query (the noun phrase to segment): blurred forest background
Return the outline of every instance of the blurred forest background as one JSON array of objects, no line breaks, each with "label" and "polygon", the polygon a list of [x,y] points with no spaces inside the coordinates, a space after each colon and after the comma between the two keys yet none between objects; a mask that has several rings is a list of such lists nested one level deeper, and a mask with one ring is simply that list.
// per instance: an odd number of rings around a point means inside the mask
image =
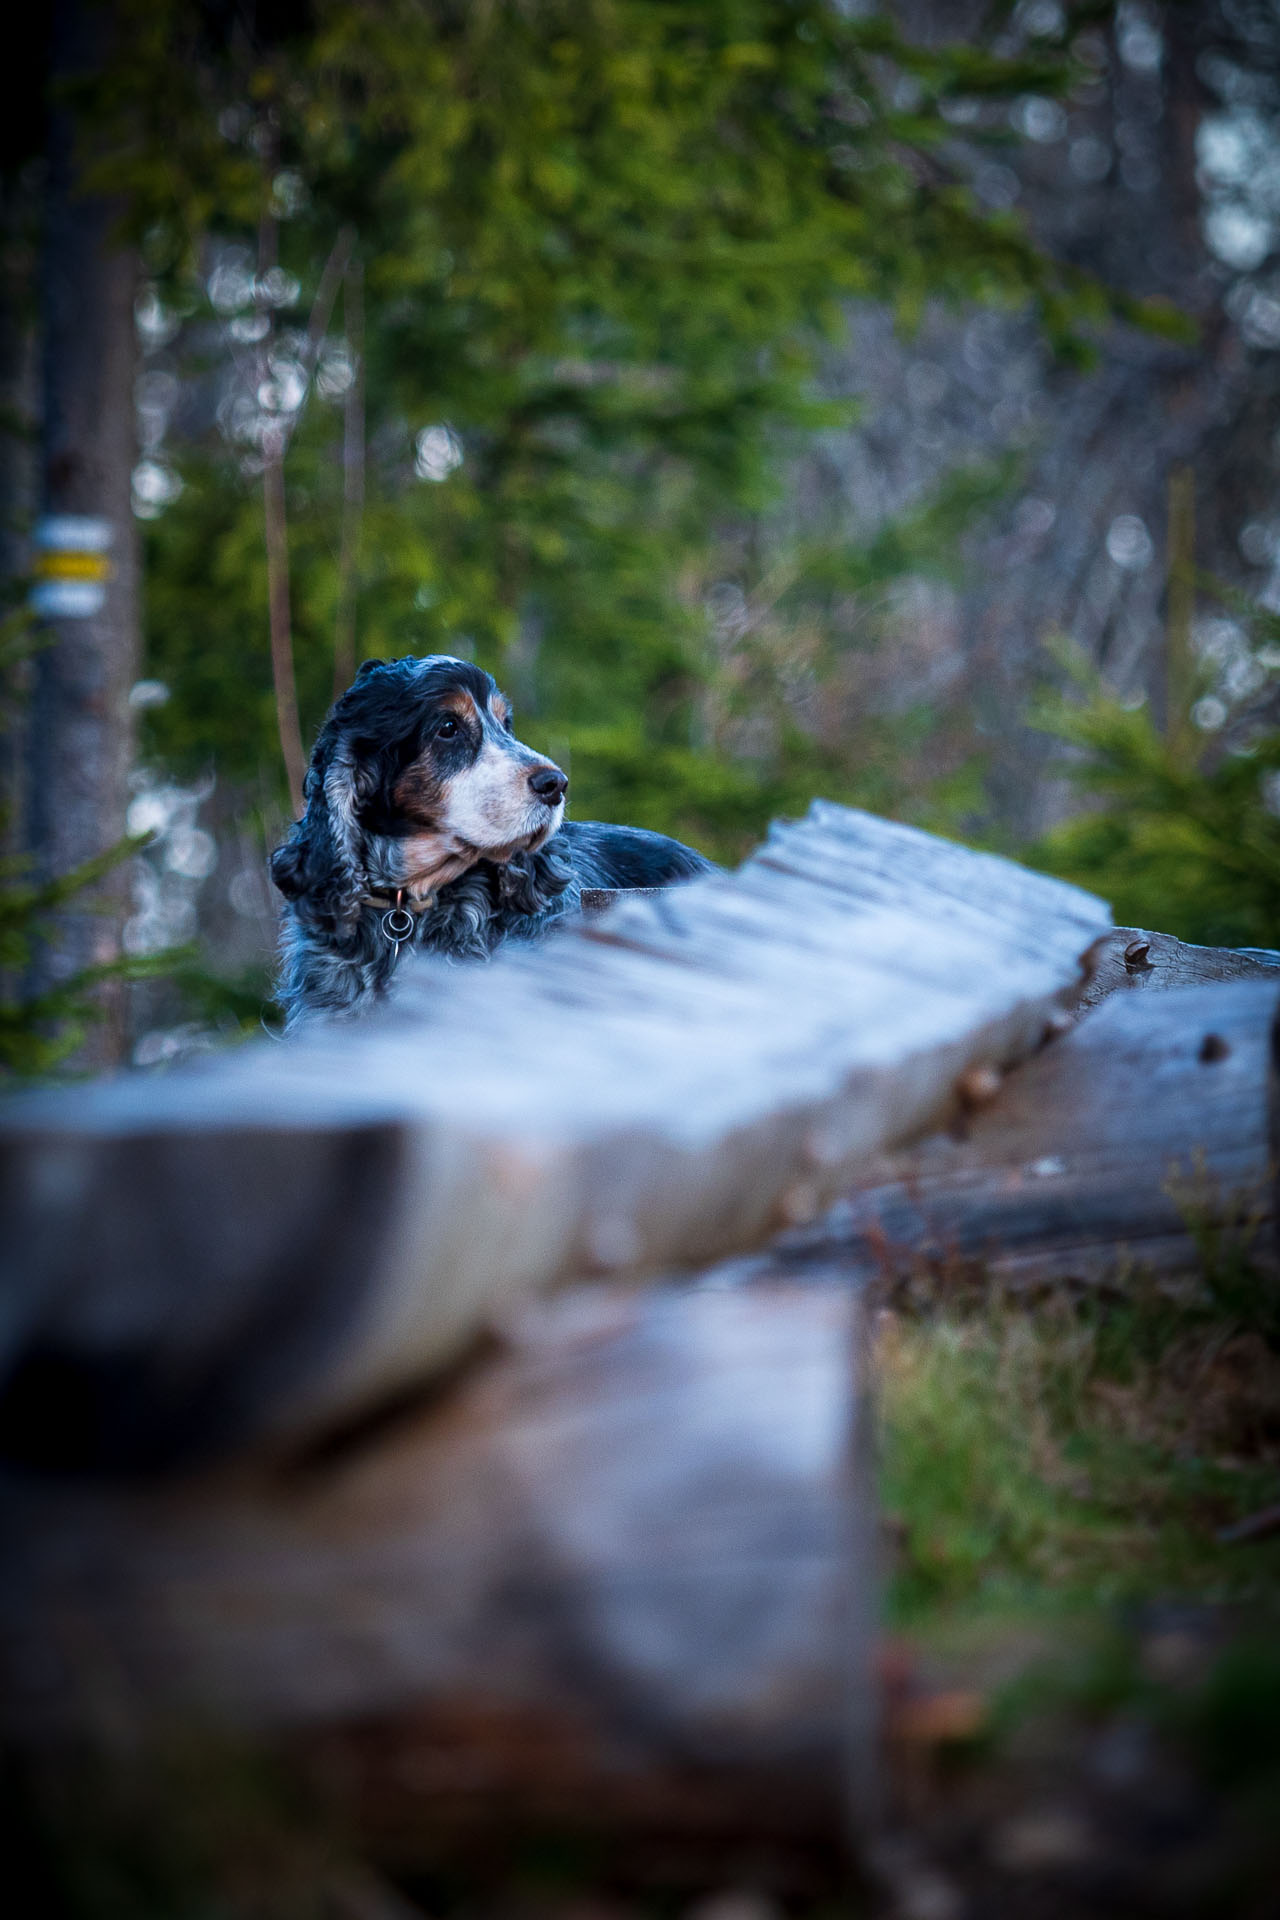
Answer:
[{"label": "blurred forest background", "polygon": [[[0,123],[0,551],[6,582],[1,1056],[28,1073],[74,1045],[97,995],[90,1055],[154,1065],[258,1024],[275,932],[264,860],[295,804],[303,758],[329,701],[364,656],[444,651],[476,657],[513,695],[520,733],[570,770],[575,813],[669,830],[732,862],[769,821],[824,793],[1011,852],[1095,887],[1126,920],[1213,942],[1280,945],[1280,9],[1267,0],[997,5],[938,0],[63,0],[17,26]],[[39,621],[29,609],[40,513],[100,513],[113,523],[112,578],[101,618]],[[65,427],[87,382],[98,396],[93,471],[70,472]]]}]

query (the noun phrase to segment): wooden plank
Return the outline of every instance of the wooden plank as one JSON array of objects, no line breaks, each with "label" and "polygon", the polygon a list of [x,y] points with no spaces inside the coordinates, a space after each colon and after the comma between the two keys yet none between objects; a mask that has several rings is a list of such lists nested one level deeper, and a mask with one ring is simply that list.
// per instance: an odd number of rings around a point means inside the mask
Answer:
[{"label": "wooden plank", "polygon": [[1270,968],[1262,978],[1135,994],[1118,992],[1005,1080],[999,1091],[958,1130],[869,1163],[856,1186],[812,1229],[787,1236],[788,1257],[799,1265],[840,1252],[853,1271],[899,1279],[923,1272],[960,1277],[977,1267],[996,1281],[1014,1286],[1124,1279],[1136,1266],[1159,1274],[1189,1269],[1198,1259],[1194,1228],[1228,1229],[1240,1249],[1271,1266],[1275,1261],[1268,1109],[1269,1032],[1280,997],[1280,977]]},{"label": "wooden plank", "polygon": [[397,1391],[452,1359],[511,1300],[575,1275],[650,1271],[759,1243],[782,1222],[813,1216],[871,1151],[916,1133],[950,1109],[957,1079],[976,1063],[1013,1061],[1029,1051],[1109,918],[1103,905],[1072,888],[901,826],[819,803],[806,821],[779,826],[742,870],[620,905],[536,948],[505,949],[488,968],[406,964],[395,1003],[364,1021],[256,1045],[159,1077],[134,1076],[13,1102],[0,1127],[0,1196],[8,1223],[1,1266],[11,1386],[0,1420],[14,1446],[61,1448],[94,1459],[113,1446],[125,1458],[304,1434]]},{"label": "wooden plank", "polygon": [[1261,949],[1223,949],[1185,943],[1168,934],[1137,928],[1115,928],[1098,941],[1088,956],[1085,979],[1077,1003],[1082,1011],[1097,1005],[1117,991],[1134,992],[1165,991],[1171,988],[1238,980],[1280,978],[1280,951]]},{"label": "wooden plank", "polygon": [[857,1305],[846,1289],[782,1283],[739,1292],[694,1287],[576,1288],[513,1315],[499,1350],[446,1394],[290,1473],[240,1470],[129,1489],[0,1478],[0,1728],[10,1740],[125,1737],[178,1725],[188,1740],[210,1724],[254,1740],[288,1735],[343,1778],[342,1796],[405,1838],[433,1814],[600,1820],[840,1835],[853,1797],[865,1815],[872,1789],[872,1547],[856,1530],[872,1510],[857,1430]]}]

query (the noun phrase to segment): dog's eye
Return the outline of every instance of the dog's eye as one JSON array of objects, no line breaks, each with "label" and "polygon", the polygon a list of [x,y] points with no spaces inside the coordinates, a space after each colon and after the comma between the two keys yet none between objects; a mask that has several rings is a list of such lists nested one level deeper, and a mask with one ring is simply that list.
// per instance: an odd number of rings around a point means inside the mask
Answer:
[{"label": "dog's eye", "polygon": [[459,722],[454,718],[445,718],[439,722],[436,728],[436,737],[443,739],[449,739],[455,737],[459,731]]}]

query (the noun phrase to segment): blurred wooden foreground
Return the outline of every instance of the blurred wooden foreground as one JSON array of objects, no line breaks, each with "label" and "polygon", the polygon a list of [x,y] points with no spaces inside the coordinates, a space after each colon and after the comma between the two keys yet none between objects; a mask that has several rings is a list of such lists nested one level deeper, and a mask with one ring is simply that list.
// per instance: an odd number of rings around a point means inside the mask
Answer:
[{"label": "blurred wooden foreground", "polygon": [[134,1740],[142,1729],[213,1726],[301,1748],[352,1816],[402,1856],[425,1820],[548,1819],[613,1828],[828,1839],[877,1811],[874,1501],[868,1466],[861,1315],[868,1281],[909,1285],[913,1264],[988,1270],[1020,1286],[1186,1263],[1194,1220],[1268,1227],[1267,1045],[1280,979],[1265,956],[1221,956],[1110,926],[1101,903],[1068,887],[904,828],[819,803],[803,823],[778,826],[741,872],[613,906],[484,969],[407,967],[395,1004],[365,1021],[173,1072],[27,1096],[3,1116],[5,1470],[0,1489],[0,1722],[9,1741]]}]

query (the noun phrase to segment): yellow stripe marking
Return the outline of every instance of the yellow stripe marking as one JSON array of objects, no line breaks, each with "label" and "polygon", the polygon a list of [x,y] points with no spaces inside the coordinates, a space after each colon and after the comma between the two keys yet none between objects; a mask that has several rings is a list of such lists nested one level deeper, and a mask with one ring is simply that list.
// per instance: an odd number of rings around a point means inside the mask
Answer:
[{"label": "yellow stripe marking", "polygon": [[42,553],[36,558],[35,571],[37,578],[49,580],[79,580],[104,582],[111,577],[112,567],[106,554],[63,551]]}]

